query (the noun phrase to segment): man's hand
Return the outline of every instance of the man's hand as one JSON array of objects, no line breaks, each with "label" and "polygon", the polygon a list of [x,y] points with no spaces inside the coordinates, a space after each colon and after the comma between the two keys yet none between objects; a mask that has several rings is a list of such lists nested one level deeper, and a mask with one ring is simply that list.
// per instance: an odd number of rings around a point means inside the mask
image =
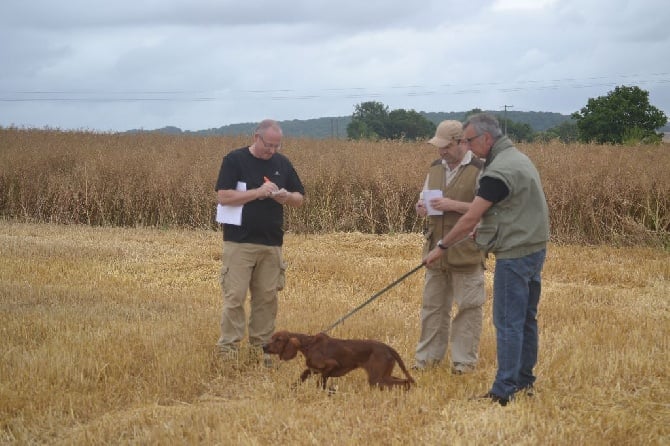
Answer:
[{"label": "man's hand", "polygon": [[428,254],[424,259],[422,263],[428,266],[432,265],[434,263],[439,260],[446,251],[445,249],[442,249],[438,247],[434,247]]},{"label": "man's hand", "polygon": [[269,181],[265,181],[260,187],[256,189],[256,195],[257,199],[265,199],[270,197],[279,190],[278,189],[277,185]]},{"label": "man's hand", "polygon": [[285,188],[282,188],[278,190],[274,192],[273,192],[271,196],[274,200],[283,205],[284,204],[289,200],[291,193],[286,190]]},{"label": "man's hand", "polygon": [[452,211],[456,210],[455,207],[456,201],[452,199],[448,198],[436,198],[430,200],[430,204],[432,208],[441,211]]},{"label": "man's hand", "polygon": [[427,216],[427,210],[423,199],[419,199],[415,206],[416,211],[418,216],[423,217]]}]

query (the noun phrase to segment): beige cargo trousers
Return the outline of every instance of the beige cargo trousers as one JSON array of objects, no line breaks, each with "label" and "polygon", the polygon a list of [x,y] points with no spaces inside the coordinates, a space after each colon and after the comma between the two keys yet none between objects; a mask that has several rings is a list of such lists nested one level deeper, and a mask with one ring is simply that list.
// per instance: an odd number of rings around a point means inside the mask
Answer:
[{"label": "beige cargo trousers", "polygon": [[[439,269],[426,269],[421,314],[422,327],[415,355],[416,365],[420,368],[440,363],[446,354],[447,348],[451,340],[451,362],[456,371],[467,371],[473,369],[478,361],[478,352],[482,327],[483,305],[486,299],[484,280],[484,269],[480,267],[471,272],[457,272]],[[455,302],[458,308],[456,315],[452,318],[452,307]]]},{"label": "beige cargo trousers", "polygon": [[223,297],[223,307],[221,321],[221,334],[217,344],[221,351],[236,351],[245,335],[247,321],[245,307],[247,290],[250,294],[248,329],[249,345],[259,347],[268,342],[274,331],[278,305],[278,292],[285,286],[285,267],[280,246],[272,246],[224,241],[220,280]]}]

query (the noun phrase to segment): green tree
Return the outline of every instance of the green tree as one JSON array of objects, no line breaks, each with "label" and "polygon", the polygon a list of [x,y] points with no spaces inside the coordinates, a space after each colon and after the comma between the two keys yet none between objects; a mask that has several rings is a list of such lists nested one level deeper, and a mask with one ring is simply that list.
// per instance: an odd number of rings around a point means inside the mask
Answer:
[{"label": "green tree", "polygon": [[386,127],[388,119],[389,111],[387,106],[380,102],[374,101],[369,101],[356,105],[352,116],[352,120],[347,127],[347,134],[350,139],[379,139],[387,137],[387,131]]},{"label": "green tree", "polygon": [[347,137],[351,139],[357,140],[362,139],[379,139],[379,135],[378,135],[371,129],[367,125],[363,120],[359,119],[353,119],[347,126]]},{"label": "green tree", "polygon": [[546,142],[557,139],[564,143],[572,143],[578,141],[578,131],[576,123],[572,120],[567,120],[557,125],[550,128],[543,132],[536,134],[535,140]]},{"label": "green tree", "polygon": [[509,119],[506,120],[506,124],[504,118],[498,115],[497,117],[500,123],[502,129],[506,131],[509,138],[516,142],[533,142],[535,135],[535,133],[530,124],[520,122],[516,122]]},{"label": "green tree", "polygon": [[562,123],[548,130],[549,131],[556,135],[559,140],[564,143],[570,143],[578,141],[578,128],[576,123],[572,120],[567,120]]},{"label": "green tree", "polygon": [[469,111],[465,113],[464,121],[466,121],[470,116],[484,112],[483,111],[483,110],[478,108],[474,108]]},{"label": "green tree", "polygon": [[432,137],[436,128],[435,124],[414,110],[395,109],[389,113],[387,125],[387,137],[391,139],[406,139],[410,140],[425,139]]},{"label": "green tree", "polygon": [[634,139],[650,141],[659,140],[661,135],[656,134],[656,130],[667,123],[667,116],[660,110],[649,103],[649,93],[637,87],[619,86],[605,96],[589,99],[587,105],[579,111],[572,114],[572,118],[575,119],[579,134],[579,139],[584,142],[611,143],[620,144]]}]

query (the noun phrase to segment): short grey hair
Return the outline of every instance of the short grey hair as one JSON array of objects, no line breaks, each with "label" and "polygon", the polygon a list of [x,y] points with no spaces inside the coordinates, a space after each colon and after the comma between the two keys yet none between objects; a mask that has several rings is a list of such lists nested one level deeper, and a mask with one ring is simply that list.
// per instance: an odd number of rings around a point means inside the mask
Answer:
[{"label": "short grey hair", "polygon": [[264,119],[259,123],[254,132],[255,135],[259,135],[263,136],[268,128],[272,128],[283,136],[283,132],[278,122],[274,120],[270,119]]},{"label": "short grey hair", "polygon": [[473,126],[478,136],[484,133],[488,133],[495,139],[499,138],[503,134],[498,120],[494,115],[487,113],[479,113],[473,115],[468,118],[464,125],[464,129],[469,126]]}]

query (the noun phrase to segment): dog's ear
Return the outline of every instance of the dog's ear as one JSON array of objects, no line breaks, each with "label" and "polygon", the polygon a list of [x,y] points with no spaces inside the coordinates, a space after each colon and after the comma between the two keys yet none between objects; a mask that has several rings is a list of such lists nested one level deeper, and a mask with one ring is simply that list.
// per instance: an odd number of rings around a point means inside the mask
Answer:
[{"label": "dog's ear", "polygon": [[280,356],[281,360],[289,360],[295,358],[298,352],[300,345],[299,339],[292,337],[288,339],[288,340]]}]

